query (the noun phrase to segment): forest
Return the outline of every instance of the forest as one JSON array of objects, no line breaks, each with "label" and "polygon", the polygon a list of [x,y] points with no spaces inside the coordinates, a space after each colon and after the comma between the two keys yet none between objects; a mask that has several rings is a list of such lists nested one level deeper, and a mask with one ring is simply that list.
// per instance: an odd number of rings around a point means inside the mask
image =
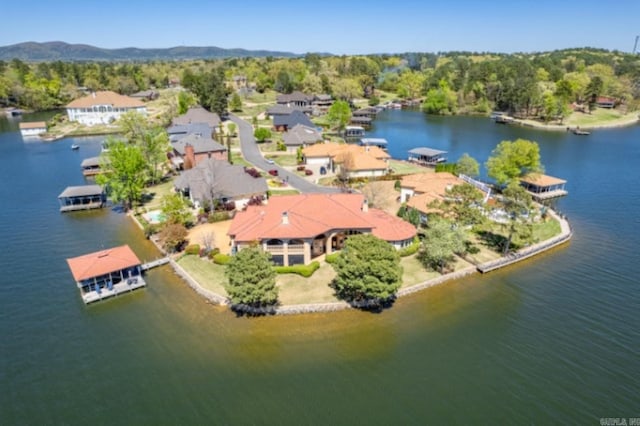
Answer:
[{"label": "forest", "polygon": [[549,52],[508,54],[460,52],[354,56],[328,56],[309,54],[299,58],[241,58],[179,61],[119,62],[49,62],[29,63],[16,59],[0,62],[0,106],[16,106],[32,110],[58,109],[87,91],[110,90],[123,94],[180,84],[187,88],[216,86],[222,82],[226,87],[218,92],[230,94],[234,75],[246,76],[252,90],[263,92],[269,90],[286,93],[298,90],[308,93],[327,93],[337,99],[350,100],[366,97],[371,105],[378,104],[380,92],[390,94],[398,100],[420,100],[424,111],[431,114],[487,114],[497,109],[514,115],[548,121],[564,117],[577,105],[590,109],[600,96],[614,98],[617,108],[634,112],[640,105],[640,56],[617,51],[583,48]]}]

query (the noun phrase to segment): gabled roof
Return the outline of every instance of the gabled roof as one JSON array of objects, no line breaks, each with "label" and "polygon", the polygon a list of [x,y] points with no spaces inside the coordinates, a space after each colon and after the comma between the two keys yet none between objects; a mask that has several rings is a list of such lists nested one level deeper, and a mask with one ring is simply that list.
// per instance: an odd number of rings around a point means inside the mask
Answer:
[{"label": "gabled roof", "polygon": [[318,144],[312,145],[303,149],[303,153],[305,157],[313,158],[314,157],[332,157],[335,162],[342,162],[347,156],[351,155],[355,156],[364,155],[377,159],[382,160],[390,158],[388,153],[376,146],[361,146],[353,144],[343,144],[328,142],[330,143]]},{"label": "gabled roof", "polygon": [[520,178],[520,181],[541,187],[556,185],[562,184],[566,183],[566,180],[547,175],[541,174],[536,174],[534,175],[528,175]]},{"label": "gabled roof", "polygon": [[296,111],[303,111],[308,110],[302,107],[296,106],[290,106],[279,104],[271,106],[267,109],[266,114],[271,116],[284,115],[288,115]]},{"label": "gabled roof", "polygon": [[244,167],[230,164],[225,161],[209,158],[200,162],[194,168],[181,172],[180,176],[175,179],[174,183],[175,187],[181,190],[188,189],[192,198],[203,202],[211,199],[211,192],[213,191],[214,198],[230,198],[235,199],[256,194],[262,194],[266,193],[268,189],[266,181],[263,177],[255,178],[251,176],[244,171]]},{"label": "gabled roof", "polygon": [[90,167],[95,167],[100,165],[100,157],[98,156],[96,157],[92,157],[84,159],[81,163],[81,167],[83,168]]},{"label": "gabled roof", "polygon": [[286,104],[286,103],[299,101],[310,102],[313,100],[313,96],[305,94],[299,91],[295,91],[290,94],[282,94],[277,96],[276,101],[279,104]]},{"label": "gabled roof", "polygon": [[430,157],[445,154],[448,152],[425,147],[418,147],[420,148],[416,148],[409,150],[409,153],[412,154]]},{"label": "gabled roof", "polygon": [[185,125],[193,123],[205,123],[214,128],[218,126],[221,122],[220,118],[217,113],[210,112],[206,110],[203,107],[199,106],[190,108],[186,113],[173,119],[172,124],[175,125]]},{"label": "gabled roof", "polygon": [[407,205],[423,213],[432,213],[434,210],[427,207],[433,200],[444,200],[447,190],[456,185],[464,184],[463,180],[448,172],[440,172],[436,173],[421,173],[403,176],[400,187],[414,190],[414,195],[407,201]]},{"label": "gabled roof", "polygon": [[190,134],[199,134],[205,136],[210,136],[213,132],[213,128],[206,123],[192,123],[188,124],[181,124],[173,125],[167,128],[167,132],[170,137],[172,141],[178,140],[183,137]]},{"label": "gabled roof", "polygon": [[121,246],[100,251],[73,258],[66,259],[76,282],[114,272],[140,265],[140,261],[128,245]]},{"label": "gabled roof", "polygon": [[285,145],[290,146],[301,146],[307,144],[312,144],[323,140],[322,136],[319,131],[314,128],[310,127],[300,124],[298,124],[291,128],[283,134],[283,141]]},{"label": "gabled roof", "polygon": [[176,141],[172,141],[171,144],[178,153],[183,156],[185,155],[185,146],[188,144],[192,146],[195,154],[213,152],[226,151],[226,147],[215,141],[209,136],[209,137],[198,134],[189,134]]},{"label": "gabled roof", "polygon": [[[412,238],[416,233],[415,227],[409,223],[376,209],[362,209],[365,201],[363,194],[302,194],[298,195],[272,197],[267,205],[259,206],[250,206],[244,211],[238,212],[234,218],[228,233],[238,242],[257,241],[268,239],[310,239],[337,229],[349,229],[372,233],[380,238],[390,241],[400,241]],[[286,213],[287,221],[283,221],[283,213]]]},{"label": "gabled roof", "polygon": [[85,108],[100,105],[111,105],[112,107],[125,108],[132,108],[143,107],[146,105],[138,100],[127,96],[121,95],[112,91],[99,91],[77,99],[68,104],[65,108]]},{"label": "gabled roof", "polygon": [[82,186],[70,186],[65,189],[58,197],[59,198],[76,197],[98,195],[103,193],[102,187],[98,185],[84,185]]},{"label": "gabled roof", "polygon": [[20,122],[19,125],[19,129],[33,129],[46,128],[46,122],[42,121],[38,122]]},{"label": "gabled roof", "polygon": [[311,121],[303,112],[297,110],[287,115],[278,115],[274,116],[273,120],[274,126],[287,126],[287,128],[293,128],[295,125],[300,124],[310,127],[314,127],[314,125]]}]

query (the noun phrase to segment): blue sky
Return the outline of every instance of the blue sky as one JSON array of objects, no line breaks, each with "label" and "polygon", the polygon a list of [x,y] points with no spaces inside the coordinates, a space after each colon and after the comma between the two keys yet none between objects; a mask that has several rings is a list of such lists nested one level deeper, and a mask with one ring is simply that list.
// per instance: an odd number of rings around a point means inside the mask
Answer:
[{"label": "blue sky", "polygon": [[157,1],[113,0],[108,2],[35,0],[27,3],[9,0],[0,9],[0,46],[27,41],[60,41],[89,44],[106,48],[131,47],[215,46],[233,48],[280,50],[298,53],[325,52],[340,54],[394,53],[410,51],[432,52],[458,50],[504,52],[528,52],[585,46],[632,51],[635,36],[640,34],[640,0],[600,1],[591,0],[485,1],[455,0],[437,2],[412,0],[392,2],[382,0],[268,1],[192,1],[174,2],[164,5]]}]

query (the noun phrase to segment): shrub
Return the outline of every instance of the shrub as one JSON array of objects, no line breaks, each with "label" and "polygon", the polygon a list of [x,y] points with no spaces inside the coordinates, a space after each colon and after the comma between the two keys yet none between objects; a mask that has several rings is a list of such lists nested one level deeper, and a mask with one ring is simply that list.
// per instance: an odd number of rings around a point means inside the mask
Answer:
[{"label": "shrub", "polygon": [[414,254],[419,250],[420,246],[420,241],[418,237],[416,236],[413,241],[409,246],[403,248],[398,251],[400,257],[406,257]]},{"label": "shrub", "polygon": [[224,265],[228,264],[231,260],[232,258],[231,256],[226,254],[219,253],[213,256],[213,261],[215,264]]},{"label": "shrub", "polygon": [[200,247],[199,244],[190,244],[192,245],[188,245],[185,249],[185,254],[192,255],[199,255],[200,251]]},{"label": "shrub", "polygon": [[457,174],[457,164],[455,163],[437,163],[435,167],[435,172],[448,172],[453,174]]},{"label": "shrub", "polygon": [[310,277],[320,266],[319,262],[315,261],[307,265],[280,266],[275,266],[274,269],[278,274],[285,274],[292,273],[300,275],[306,278]]},{"label": "shrub", "polygon": [[220,249],[218,248],[213,248],[208,254],[209,259],[213,260],[215,256],[219,254],[220,253]]},{"label": "shrub", "polygon": [[339,252],[335,252],[331,254],[325,256],[325,261],[330,264],[334,264],[337,260],[340,254]]},{"label": "shrub", "polygon": [[230,212],[226,211],[217,211],[213,213],[210,213],[207,220],[210,223],[218,222],[228,220],[232,217],[231,216]]}]

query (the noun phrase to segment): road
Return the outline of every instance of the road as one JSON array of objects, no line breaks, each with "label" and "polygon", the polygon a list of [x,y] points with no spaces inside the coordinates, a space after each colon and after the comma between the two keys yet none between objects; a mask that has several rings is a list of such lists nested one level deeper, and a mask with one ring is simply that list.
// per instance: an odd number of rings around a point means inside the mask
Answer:
[{"label": "road", "polygon": [[314,184],[276,164],[269,163],[265,160],[260,151],[253,135],[253,128],[251,124],[244,120],[230,113],[228,118],[238,126],[241,150],[244,159],[258,168],[264,171],[268,171],[274,169],[278,170],[278,176],[282,179],[287,180],[289,185],[303,193],[333,193],[340,192],[339,188],[321,186]]}]

